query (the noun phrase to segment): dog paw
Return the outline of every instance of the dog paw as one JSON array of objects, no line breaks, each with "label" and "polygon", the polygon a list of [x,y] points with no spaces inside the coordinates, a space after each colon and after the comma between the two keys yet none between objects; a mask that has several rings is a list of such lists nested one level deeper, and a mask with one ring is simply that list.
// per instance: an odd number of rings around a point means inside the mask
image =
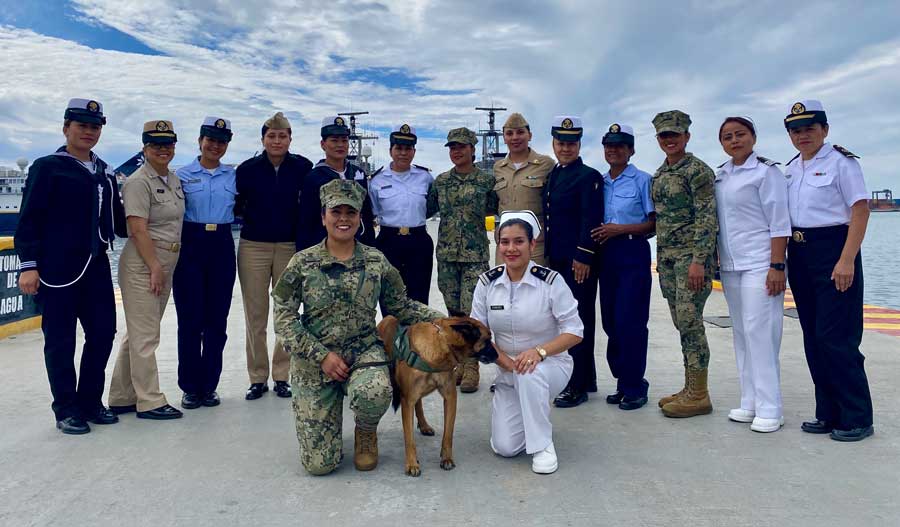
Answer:
[{"label": "dog paw", "polygon": [[419,428],[421,435],[426,436],[434,436],[435,434],[435,430],[429,425],[421,426],[421,424]]},{"label": "dog paw", "polygon": [[451,470],[455,468],[456,466],[453,460],[451,459],[444,459],[443,461],[442,459],[440,465],[443,470]]},{"label": "dog paw", "polygon": [[419,466],[417,465],[413,465],[415,466],[407,466],[406,469],[406,474],[409,476],[414,477],[418,477],[421,475],[421,471]]}]

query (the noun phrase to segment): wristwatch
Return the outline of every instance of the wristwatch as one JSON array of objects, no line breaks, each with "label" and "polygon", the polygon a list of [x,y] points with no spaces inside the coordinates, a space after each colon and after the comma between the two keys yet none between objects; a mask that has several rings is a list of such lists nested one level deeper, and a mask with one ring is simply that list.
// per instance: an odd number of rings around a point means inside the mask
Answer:
[{"label": "wristwatch", "polygon": [[770,263],[770,268],[773,269],[780,271],[785,271],[786,267],[787,266],[783,263]]},{"label": "wristwatch", "polygon": [[537,346],[539,347],[535,347],[535,349],[541,357],[541,361],[545,360],[547,358],[548,352],[542,347]]}]

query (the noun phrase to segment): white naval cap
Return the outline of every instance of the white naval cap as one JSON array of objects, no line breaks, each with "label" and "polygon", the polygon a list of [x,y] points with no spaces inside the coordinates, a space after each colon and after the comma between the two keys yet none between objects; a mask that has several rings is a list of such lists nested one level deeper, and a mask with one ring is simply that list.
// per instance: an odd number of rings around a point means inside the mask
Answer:
[{"label": "white naval cap", "polygon": [[628,125],[618,123],[614,123],[609,126],[607,133],[603,137],[601,141],[603,145],[612,144],[628,144],[632,146],[634,145],[634,131],[632,127]]},{"label": "white naval cap", "polygon": [[321,128],[321,136],[324,138],[330,136],[350,136],[350,131],[346,120],[343,116],[337,115],[334,115],[323,118]]},{"label": "white naval cap", "polygon": [[790,114],[784,118],[784,123],[787,128],[792,128],[810,125],[816,123],[827,124],[827,119],[825,111],[821,101],[813,99],[806,99],[794,103],[791,107]]},{"label": "white naval cap", "polygon": [[522,220],[529,224],[532,228],[532,238],[535,239],[539,237],[541,231],[540,224],[537,217],[533,211],[529,210],[516,210],[514,211],[506,211],[501,214],[499,223],[501,230],[504,224],[504,223],[510,220]]},{"label": "white naval cap", "polygon": [[200,130],[200,137],[205,136],[226,141],[230,141],[232,138],[232,133],[230,120],[219,117],[211,116],[207,116],[204,120]]},{"label": "white naval cap", "polygon": [[561,141],[572,142],[580,141],[583,133],[582,122],[580,116],[568,115],[560,115],[554,117],[552,124],[551,133],[553,137]]},{"label": "white naval cap", "polygon": [[390,144],[415,145],[417,142],[417,137],[415,128],[405,123],[403,123],[395,126],[390,134]]},{"label": "white naval cap", "polygon": [[105,125],[106,120],[103,114],[103,108],[102,104],[94,100],[79,98],[74,98],[69,100],[64,116],[64,120],[72,120],[89,123]]}]

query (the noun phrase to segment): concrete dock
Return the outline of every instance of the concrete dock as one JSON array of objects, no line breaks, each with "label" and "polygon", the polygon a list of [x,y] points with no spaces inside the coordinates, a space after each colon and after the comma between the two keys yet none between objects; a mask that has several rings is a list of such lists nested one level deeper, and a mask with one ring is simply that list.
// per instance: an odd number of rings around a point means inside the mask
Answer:
[{"label": "concrete dock", "polygon": [[[490,384],[496,367],[482,367],[481,389],[476,394],[461,394],[454,444],[455,471],[442,471],[438,465],[442,413],[439,395],[425,399],[426,412],[439,435],[417,438],[422,477],[405,476],[400,416],[389,411],[379,427],[380,462],[375,472],[359,473],[352,466],[353,433],[351,412],[345,409],[344,462],[339,471],[324,477],[308,476],[300,466],[290,402],[269,392],[261,400],[245,402],[244,318],[238,286],[234,290],[219,407],[186,410],[184,419],[164,422],[139,420],[131,413],[112,426],[93,426],[90,435],[68,437],[55,430],[42,354],[43,336],[37,330],[0,341],[0,522],[0,526],[90,526],[403,525],[485,525],[770,526],[900,526],[900,387],[900,338],[866,330],[862,345],[875,406],[875,436],[860,443],[844,444],[800,431],[800,423],[814,415],[813,386],[806,366],[798,321],[786,318],[781,356],[785,425],[779,433],[759,434],[727,419],[727,411],[740,402],[731,330],[706,325],[712,355],[709,382],[715,412],[683,421],[662,417],[655,400],[680,388],[683,375],[678,337],[656,283],[651,308],[648,372],[651,401],[645,408],[627,413],[605,403],[603,394],[615,389],[605,361],[605,337],[598,321],[596,354],[600,392],[579,408],[553,410],[554,438],[561,468],[554,475],[538,476],[530,471],[531,456],[501,459],[489,450]],[[158,358],[161,384],[171,404],[178,406],[175,309],[171,303],[165,316]],[[728,315],[723,294],[714,291],[706,308],[707,315]],[[444,309],[436,284],[431,291],[432,306]],[[118,323],[121,335],[124,323],[120,305]],[[112,372],[117,345],[106,370]]]}]

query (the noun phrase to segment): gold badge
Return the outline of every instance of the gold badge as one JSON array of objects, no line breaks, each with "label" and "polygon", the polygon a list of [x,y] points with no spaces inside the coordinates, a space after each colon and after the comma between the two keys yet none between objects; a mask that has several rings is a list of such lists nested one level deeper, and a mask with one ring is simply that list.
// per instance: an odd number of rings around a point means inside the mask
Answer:
[{"label": "gold badge", "polygon": [[805,112],[806,111],[806,107],[802,103],[798,102],[792,106],[791,113],[795,115],[801,114]]},{"label": "gold badge", "polygon": [[405,124],[403,124],[399,129],[400,132],[404,134],[408,134],[410,133],[410,129],[409,125]]},{"label": "gold badge", "polygon": [[531,268],[531,272],[534,274],[538,272],[538,268],[535,266]]},{"label": "gold badge", "polygon": [[93,113],[95,113],[99,112],[100,106],[99,108],[99,103],[95,101],[89,101],[87,104],[87,110]]},{"label": "gold badge", "polygon": [[215,122],[215,127],[220,129],[224,129],[226,126],[226,124],[224,120],[222,119],[217,119]]},{"label": "gold badge", "polygon": [[610,126],[609,131],[611,133],[620,133],[621,129],[619,125],[618,124],[614,124]]},{"label": "gold badge", "polygon": [[339,126],[345,126],[345,122],[343,118],[339,116],[340,117],[336,117],[334,121],[334,125]]},{"label": "gold badge", "polygon": [[156,124],[156,130],[162,132],[168,131],[169,127],[165,121],[158,121]]},{"label": "gold badge", "polygon": [[564,118],[561,123],[561,127],[565,129],[570,129],[574,127],[573,121],[569,118]]}]

